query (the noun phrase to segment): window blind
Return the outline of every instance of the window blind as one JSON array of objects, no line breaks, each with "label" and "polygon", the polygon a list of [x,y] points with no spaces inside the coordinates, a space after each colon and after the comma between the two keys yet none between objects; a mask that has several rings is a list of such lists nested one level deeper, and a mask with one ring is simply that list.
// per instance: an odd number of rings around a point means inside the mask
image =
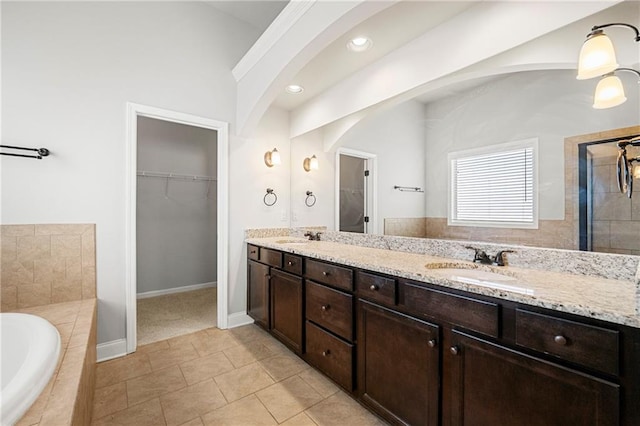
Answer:
[{"label": "window blind", "polygon": [[451,202],[452,221],[461,224],[468,222],[492,223],[498,225],[534,224],[536,219],[534,193],[534,146],[526,147],[452,158],[451,162]]}]

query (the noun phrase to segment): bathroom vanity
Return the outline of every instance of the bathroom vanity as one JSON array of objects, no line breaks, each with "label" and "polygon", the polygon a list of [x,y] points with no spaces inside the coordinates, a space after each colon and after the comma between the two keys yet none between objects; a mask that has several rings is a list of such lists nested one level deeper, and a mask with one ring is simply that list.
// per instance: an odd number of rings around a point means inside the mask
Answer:
[{"label": "bathroom vanity", "polygon": [[[502,269],[424,255],[333,243],[273,237],[248,239],[248,313],[265,329],[369,408],[391,423],[417,425],[639,425],[640,419],[640,320],[635,312],[635,284],[630,282],[510,267]],[[574,284],[573,300],[564,300]]]}]

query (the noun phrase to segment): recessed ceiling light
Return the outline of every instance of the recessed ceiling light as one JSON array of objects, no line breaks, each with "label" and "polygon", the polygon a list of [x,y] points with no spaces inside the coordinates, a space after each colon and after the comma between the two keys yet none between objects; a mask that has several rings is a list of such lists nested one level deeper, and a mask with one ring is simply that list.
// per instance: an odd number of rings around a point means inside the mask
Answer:
[{"label": "recessed ceiling light", "polygon": [[347,45],[348,49],[355,52],[360,52],[364,51],[368,49],[372,46],[373,42],[368,38],[363,36],[359,36],[351,39]]},{"label": "recessed ceiling light", "polygon": [[303,92],[304,90],[304,88],[302,86],[293,84],[291,85],[289,85],[285,88],[286,92],[290,93],[291,94],[299,94]]}]

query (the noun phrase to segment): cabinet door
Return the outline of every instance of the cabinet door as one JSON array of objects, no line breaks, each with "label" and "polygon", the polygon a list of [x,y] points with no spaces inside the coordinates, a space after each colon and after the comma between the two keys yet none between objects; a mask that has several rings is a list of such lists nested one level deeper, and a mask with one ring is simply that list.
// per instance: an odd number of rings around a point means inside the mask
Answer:
[{"label": "cabinet door", "polygon": [[302,278],[297,276],[286,273],[276,270],[272,270],[271,277],[271,332],[299,355],[302,351],[303,310],[302,312],[303,300],[302,290],[303,286]]},{"label": "cabinet door", "polygon": [[619,424],[619,386],[579,372],[455,331],[452,334],[452,346],[445,352],[451,361],[450,380],[451,411],[445,424],[458,425],[508,425],[531,426],[576,425],[611,426]]},{"label": "cabinet door", "polygon": [[432,324],[359,300],[358,354],[358,385],[362,400],[381,414],[397,422],[413,425],[437,425],[439,406],[439,328]]},{"label": "cabinet door", "polygon": [[248,264],[247,288],[248,292],[247,299],[247,309],[248,315],[252,317],[256,323],[266,329],[270,328],[269,319],[269,305],[270,267],[266,265],[250,260],[249,259]]}]

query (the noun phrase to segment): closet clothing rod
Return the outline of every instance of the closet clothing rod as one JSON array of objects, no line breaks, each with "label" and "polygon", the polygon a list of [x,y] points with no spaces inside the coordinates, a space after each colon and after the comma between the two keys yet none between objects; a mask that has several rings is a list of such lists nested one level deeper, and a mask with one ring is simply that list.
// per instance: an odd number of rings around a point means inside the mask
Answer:
[{"label": "closet clothing rod", "polygon": [[182,174],[161,172],[143,171],[138,171],[136,176],[146,177],[159,178],[180,179],[184,180],[201,181],[216,181],[218,180],[214,177],[209,176],[189,175]]}]

